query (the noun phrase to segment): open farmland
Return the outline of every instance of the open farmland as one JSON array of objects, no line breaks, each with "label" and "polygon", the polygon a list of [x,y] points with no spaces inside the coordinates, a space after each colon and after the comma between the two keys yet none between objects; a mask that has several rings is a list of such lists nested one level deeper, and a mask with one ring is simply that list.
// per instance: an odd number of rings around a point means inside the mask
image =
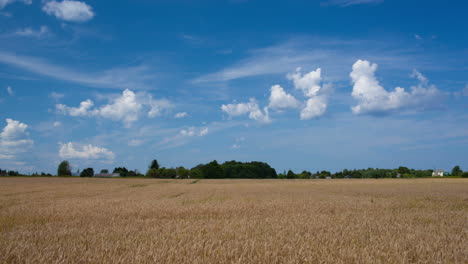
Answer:
[{"label": "open farmland", "polygon": [[439,179],[333,180],[199,180],[107,179],[83,178],[0,178],[0,263],[305,263],[468,263],[468,179]]}]

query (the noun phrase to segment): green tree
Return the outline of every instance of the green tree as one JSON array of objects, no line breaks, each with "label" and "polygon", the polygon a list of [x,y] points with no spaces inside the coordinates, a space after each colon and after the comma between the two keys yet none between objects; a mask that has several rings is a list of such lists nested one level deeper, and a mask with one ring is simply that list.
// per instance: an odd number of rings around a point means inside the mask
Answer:
[{"label": "green tree", "polygon": [[288,179],[292,179],[296,178],[296,175],[292,170],[288,170],[287,175],[286,173],[286,178]]},{"label": "green tree", "polygon": [[189,174],[190,176],[190,178],[201,179],[203,178],[203,173],[201,169],[200,165],[191,169]]},{"label": "green tree", "polygon": [[149,169],[146,174],[146,177],[155,178],[161,178],[161,175],[158,169]]},{"label": "green tree", "polygon": [[168,168],[166,171],[166,178],[175,178],[177,174],[176,169],[172,168]]},{"label": "green tree", "polygon": [[149,167],[149,169],[159,169],[160,167],[158,162],[156,159],[152,161]]},{"label": "green tree", "polygon": [[69,163],[66,159],[59,164],[57,171],[57,175],[60,176],[71,176],[72,174],[71,172],[71,168]]},{"label": "green tree", "polygon": [[410,169],[406,168],[408,167],[400,166],[398,169],[398,173],[403,174],[401,175],[406,174],[410,174]]},{"label": "green tree", "polygon": [[463,178],[468,178],[468,172],[463,172],[462,175]]},{"label": "green tree", "polygon": [[177,167],[177,175],[181,178],[188,178],[189,172],[189,170],[188,170],[183,167],[179,167],[178,169]]},{"label": "green tree", "polygon": [[99,172],[105,174],[109,173],[110,172],[106,169],[103,169]]},{"label": "green tree", "polygon": [[204,178],[211,179],[217,179],[224,178],[224,174],[223,170],[216,160],[213,161],[205,165],[201,168],[203,175]]},{"label": "green tree", "polygon": [[85,169],[81,172],[80,177],[92,177],[94,176],[94,172],[93,168],[87,168]]},{"label": "green tree", "polygon": [[456,165],[458,166],[455,166],[452,170],[452,176],[461,176],[463,172],[460,168],[460,166]]},{"label": "green tree", "polygon": [[127,168],[123,167],[117,167],[119,168],[114,168],[113,173],[120,173],[118,174],[122,177],[124,177],[128,176],[129,171],[128,170]]}]

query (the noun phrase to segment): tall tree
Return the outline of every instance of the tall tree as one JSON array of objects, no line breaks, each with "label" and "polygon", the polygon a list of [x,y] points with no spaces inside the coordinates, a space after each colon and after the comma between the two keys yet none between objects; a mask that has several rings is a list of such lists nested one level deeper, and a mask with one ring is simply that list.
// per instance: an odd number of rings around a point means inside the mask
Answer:
[{"label": "tall tree", "polygon": [[455,176],[461,176],[463,172],[460,168],[460,166],[456,165],[458,166],[455,166],[452,170],[452,175]]},{"label": "tall tree", "polygon": [[149,169],[159,169],[159,167],[160,167],[158,162],[156,159],[152,161],[149,167]]},{"label": "tall tree", "polygon": [[60,176],[71,176],[72,174],[71,172],[71,168],[69,163],[66,159],[59,164],[57,171],[57,175]]}]

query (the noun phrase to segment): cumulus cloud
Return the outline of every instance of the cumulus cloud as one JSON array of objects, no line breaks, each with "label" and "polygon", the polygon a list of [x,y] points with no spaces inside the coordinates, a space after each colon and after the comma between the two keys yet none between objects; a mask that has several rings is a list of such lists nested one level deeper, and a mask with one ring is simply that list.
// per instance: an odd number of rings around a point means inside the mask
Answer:
[{"label": "cumulus cloud", "polygon": [[287,93],[281,85],[274,85],[270,88],[269,105],[261,110],[255,98],[251,98],[249,102],[245,103],[234,103],[221,106],[221,110],[228,114],[229,118],[248,114],[250,119],[256,120],[261,123],[272,123],[269,114],[269,109],[279,110],[278,111],[290,108],[301,108],[300,115],[301,120],[306,120],[322,116],[326,111],[328,103],[328,93],[330,92],[331,84],[322,85],[321,68],[302,75],[301,68],[297,68],[295,72],[286,75],[287,79],[293,81],[295,89],[302,91],[306,101],[302,103],[292,95]]},{"label": "cumulus cloud", "polygon": [[94,13],[91,6],[90,6],[84,2],[78,1],[66,0],[59,2],[53,1],[46,2],[42,9],[49,15],[53,15],[62,20],[72,22],[84,22],[89,20],[93,18],[95,14]]},{"label": "cumulus cloud", "polygon": [[289,108],[294,108],[298,107],[299,103],[294,96],[285,92],[283,88],[279,85],[275,85],[270,88],[269,106],[270,108],[279,110]]},{"label": "cumulus cloud", "polygon": [[0,135],[0,158],[7,159],[14,159],[18,153],[26,152],[33,144],[32,140],[28,138],[29,134],[27,131],[28,125],[12,119],[6,118],[7,125],[3,129]]},{"label": "cumulus cloud", "polygon": [[416,70],[413,71],[412,77],[418,79],[419,83],[417,86],[412,86],[409,92],[400,87],[396,87],[395,90],[389,92],[381,86],[375,75],[378,65],[365,60],[359,60],[354,63],[350,76],[353,83],[353,88],[352,95],[359,103],[351,109],[356,114],[377,113],[381,113],[393,111],[400,109],[417,108],[427,106],[435,100],[440,94],[437,88],[433,85],[429,85],[427,78]]},{"label": "cumulus cloud", "polygon": [[50,34],[48,27],[43,25],[37,30],[32,29],[31,27],[27,27],[22,29],[17,30],[14,34],[18,36],[27,37],[43,38]]},{"label": "cumulus cloud", "polygon": [[319,68],[315,70],[303,75],[301,72],[301,68],[297,68],[295,73],[289,74],[287,76],[288,79],[293,81],[294,83],[295,88],[303,91],[304,95],[304,96],[309,97],[315,96],[319,92],[321,88],[320,83],[322,81],[321,74],[321,68]]},{"label": "cumulus cloud", "polygon": [[107,149],[91,145],[91,144],[79,146],[71,142],[69,142],[64,144],[60,144],[59,152],[59,156],[64,159],[104,159],[111,160],[115,158],[115,154]]},{"label": "cumulus cloud", "polygon": [[75,116],[95,116],[110,119],[116,121],[121,121],[128,127],[134,122],[139,119],[144,108],[149,108],[148,113],[148,117],[154,117],[160,114],[164,110],[171,108],[172,104],[167,100],[164,99],[156,100],[150,95],[143,93],[137,94],[130,90],[127,89],[123,91],[122,95],[112,99],[110,103],[97,108],[93,108],[94,104],[92,100],[88,99],[80,103],[79,107],[70,107],[63,104],[57,104],[56,106],[57,112],[66,115]]},{"label": "cumulus cloud", "polygon": [[116,98],[112,103],[103,106],[98,110],[93,111],[97,115],[114,120],[121,120],[126,124],[130,124],[135,121],[139,119],[139,114],[142,108],[142,104],[137,98],[136,94],[130,90],[126,89],[121,96]]},{"label": "cumulus cloud", "polygon": [[316,118],[322,116],[325,112],[327,108],[327,100],[325,96],[315,96],[307,100],[306,105],[301,111],[300,116],[301,120],[306,120]]},{"label": "cumulus cloud", "polygon": [[178,112],[180,113],[176,113],[174,116],[174,118],[183,118],[187,116],[188,115],[187,112]]},{"label": "cumulus cloud", "polygon": [[309,98],[302,109],[300,115],[301,120],[307,120],[319,117],[325,114],[328,104],[328,98],[327,93],[329,89],[330,85],[322,85],[322,75],[321,68],[318,68],[314,71],[304,74],[301,73],[301,68],[297,68],[295,73],[288,74],[287,77],[289,80],[293,81],[295,89],[301,90],[303,92],[304,96]]},{"label": "cumulus cloud", "polygon": [[0,10],[4,8],[6,5],[16,2],[22,2],[22,3],[30,5],[32,2],[32,0],[0,0]]},{"label": "cumulus cloud", "polygon": [[63,104],[58,104],[57,103],[56,108],[59,113],[66,114],[76,117],[77,116],[86,116],[91,115],[95,112],[94,111],[90,111],[94,104],[90,99],[84,100],[86,101],[81,102],[79,107],[69,107]]},{"label": "cumulus cloud", "polygon": [[263,112],[259,107],[257,102],[254,98],[250,98],[249,103],[236,103],[224,105],[221,106],[221,110],[226,113],[227,113],[230,118],[243,115],[248,114],[250,119],[266,124],[271,122],[269,115],[268,107],[264,107]]}]

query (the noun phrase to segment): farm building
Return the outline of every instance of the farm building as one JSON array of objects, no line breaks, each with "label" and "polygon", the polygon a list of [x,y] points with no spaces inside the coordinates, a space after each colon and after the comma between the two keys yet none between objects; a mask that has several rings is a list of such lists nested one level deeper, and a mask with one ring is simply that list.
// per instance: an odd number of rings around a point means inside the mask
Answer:
[{"label": "farm building", "polygon": [[445,174],[443,170],[439,169],[435,170],[432,172],[432,177],[443,177]]},{"label": "farm building", "polygon": [[121,177],[119,173],[99,173],[97,174],[96,174],[92,177],[108,178]]}]

